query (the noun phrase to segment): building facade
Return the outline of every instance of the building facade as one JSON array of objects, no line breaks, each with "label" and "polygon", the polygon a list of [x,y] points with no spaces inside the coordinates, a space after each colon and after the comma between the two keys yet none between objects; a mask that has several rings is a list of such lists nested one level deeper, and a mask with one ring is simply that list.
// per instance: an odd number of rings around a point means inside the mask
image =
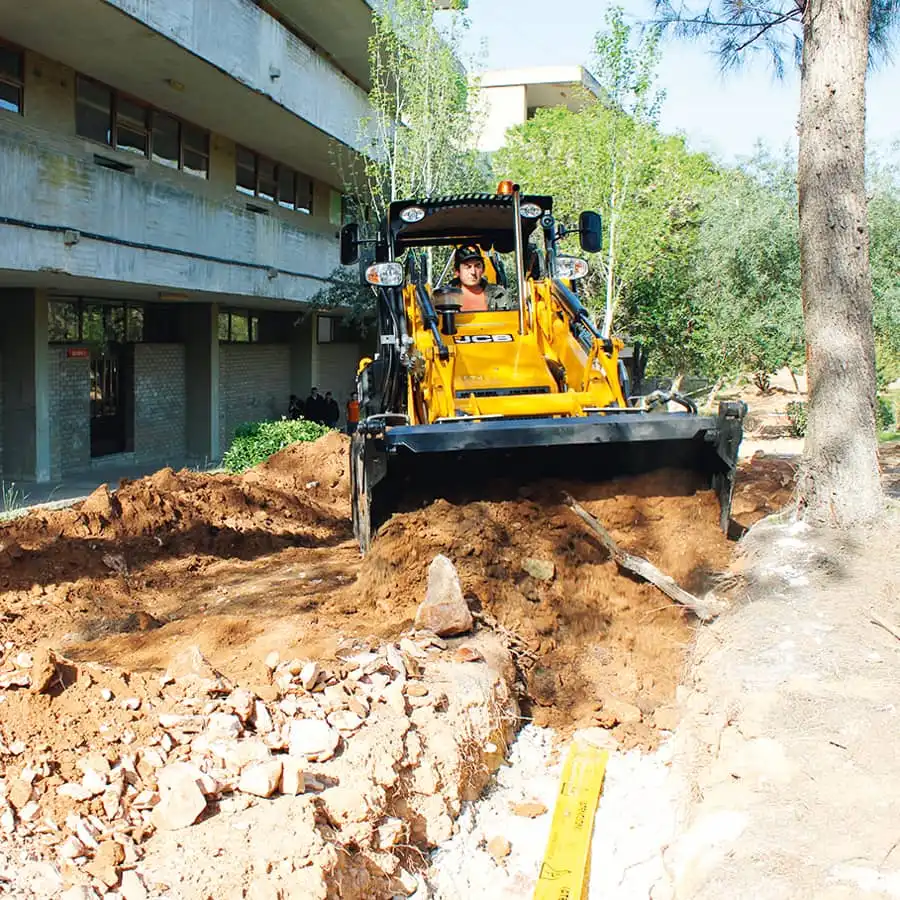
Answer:
[{"label": "building facade", "polygon": [[31,0],[5,6],[0,22],[0,479],[51,481],[108,462],[200,464],[220,459],[238,423],[286,414],[290,394],[306,395],[312,385],[334,392],[341,405],[352,389],[358,358],[369,351],[365,337],[345,323],[340,311],[322,311],[309,303],[339,263],[337,233],[343,219],[339,167],[363,148],[358,122],[368,114],[367,86],[371,9],[364,0],[335,0],[317,5],[298,0]]},{"label": "building facade", "polygon": [[483,124],[476,148],[486,153],[494,152],[504,145],[507,130],[530,119],[539,108],[564,106],[576,112],[595,98],[600,98],[602,93],[599,82],[582,66],[540,66],[516,69],[489,70],[478,75],[479,95]]}]

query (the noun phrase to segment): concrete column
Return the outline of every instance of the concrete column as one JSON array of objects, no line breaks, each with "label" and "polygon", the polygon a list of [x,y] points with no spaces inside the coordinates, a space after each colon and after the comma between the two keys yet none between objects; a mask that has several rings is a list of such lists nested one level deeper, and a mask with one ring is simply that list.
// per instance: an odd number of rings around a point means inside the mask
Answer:
[{"label": "concrete column", "polygon": [[317,370],[317,344],[315,338],[315,313],[311,310],[306,310],[294,317],[291,332],[290,385],[291,391],[305,401],[314,382],[314,374]]},{"label": "concrete column", "polygon": [[218,461],[221,457],[219,418],[219,359],[218,316],[219,308],[217,304],[192,304],[182,309],[182,333],[186,351],[186,383],[187,429],[186,441],[188,454],[199,461]]},{"label": "concrete column", "polygon": [[2,350],[2,380],[4,391],[3,416],[4,442],[4,478],[45,482],[50,480],[50,396],[48,350],[48,317],[47,297],[44,291],[28,289],[0,290],[0,346]]}]

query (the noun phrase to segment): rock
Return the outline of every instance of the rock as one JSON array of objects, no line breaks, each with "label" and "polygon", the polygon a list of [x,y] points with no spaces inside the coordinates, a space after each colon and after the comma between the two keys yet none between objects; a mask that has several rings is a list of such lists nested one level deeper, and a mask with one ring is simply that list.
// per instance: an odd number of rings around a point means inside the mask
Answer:
[{"label": "rock", "polygon": [[60,660],[52,650],[43,649],[38,651],[35,655],[30,675],[31,683],[31,692],[36,693],[44,693],[56,679]]},{"label": "rock", "polygon": [[428,687],[420,682],[412,682],[407,685],[406,692],[409,697],[425,697],[428,693]]},{"label": "rock", "polygon": [[521,564],[524,571],[535,579],[548,582],[553,580],[556,574],[554,561],[535,558],[524,558]]},{"label": "rock", "polygon": [[251,722],[258,734],[268,734],[273,730],[274,725],[265,703],[261,700],[255,700],[253,712],[251,718]]},{"label": "rock", "polygon": [[547,809],[546,805],[538,801],[525,801],[523,802],[513,803],[510,808],[515,815],[530,818],[535,818],[546,813]]},{"label": "rock", "polygon": [[15,660],[16,665],[22,668],[30,668],[33,663],[33,658],[31,654],[23,651],[16,655]]},{"label": "rock", "polygon": [[277,668],[281,657],[277,651],[271,651],[265,658],[264,665],[271,671]]},{"label": "rock", "polygon": [[639,707],[613,697],[608,697],[602,700],[602,707],[594,716],[603,727],[612,727],[617,724],[634,724],[642,721],[642,713]]},{"label": "rock", "polygon": [[313,661],[305,664],[299,672],[299,676],[301,685],[305,690],[310,691],[315,687],[322,669],[317,662]]},{"label": "rock", "polygon": [[202,731],[206,724],[206,717],[198,715],[160,714],[159,719],[159,726],[166,730],[179,731],[186,733],[197,733]]},{"label": "rock", "polygon": [[336,749],[340,740],[340,734],[325,721],[314,719],[293,720],[290,725],[289,744],[289,753],[293,756],[304,757],[311,760],[323,760],[331,757]]},{"label": "rock", "polygon": [[438,554],[429,566],[428,575],[428,582],[425,599],[418,609],[415,620],[415,628],[431,631],[441,637],[465,633],[473,628],[473,619],[464,599],[458,575],[453,563],[445,556]]},{"label": "rock", "polygon": [[453,657],[456,662],[479,662],[485,660],[480,651],[470,645],[466,644],[458,647],[454,650]]},{"label": "rock", "polygon": [[373,838],[375,848],[384,851],[389,850],[406,839],[406,826],[404,820],[397,818],[388,818],[385,822],[378,827]]},{"label": "rock", "polygon": [[326,717],[329,724],[340,731],[347,731],[351,732],[359,728],[362,723],[362,718],[355,713],[348,710],[337,710]]},{"label": "rock", "polygon": [[82,786],[88,791],[92,797],[101,794],[106,790],[107,784],[107,779],[105,775],[93,769],[87,769],[82,779]]},{"label": "rock", "polygon": [[76,767],[84,773],[92,770],[107,777],[111,774],[111,766],[106,756],[98,752],[91,752],[80,758],[76,762]]},{"label": "rock", "polygon": [[288,755],[281,758],[282,767],[281,780],[279,789],[282,794],[293,796],[304,793],[305,789],[305,782],[303,764],[299,758]]},{"label": "rock", "polygon": [[201,774],[197,768],[187,763],[174,763],[159,769],[158,778],[160,801],[153,810],[151,818],[154,825],[163,830],[177,830],[193,824],[206,809],[207,800],[199,784]]},{"label": "rock", "polygon": [[18,810],[25,806],[32,798],[33,789],[30,783],[17,779],[12,784],[8,793],[8,801],[12,807]]},{"label": "rock", "polygon": [[247,722],[253,713],[255,697],[248,691],[242,688],[237,688],[226,699],[226,705],[231,708],[243,723]]},{"label": "rock", "polygon": [[84,867],[84,871],[108,887],[112,887],[117,884],[119,879],[117,867],[124,859],[124,850],[118,842],[109,840],[101,843],[92,861]]},{"label": "rock", "polygon": [[58,856],[64,860],[74,859],[84,855],[88,851],[85,846],[75,835],[71,835],[59,845]]},{"label": "rock", "polygon": [[111,702],[114,698],[114,694],[112,690],[108,688],[103,688],[100,692],[101,698],[105,702]]},{"label": "rock", "polygon": [[214,713],[209,716],[207,726],[208,732],[212,735],[230,738],[238,738],[243,731],[241,719],[238,715],[234,715],[225,713]]},{"label": "rock", "polygon": [[276,791],[282,776],[282,760],[274,759],[266,762],[251,764],[242,770],[237,786],[241,792],[261,797],[268,798]]},{"label": "rock", "polygon": [[678,708],[674,706],[660,706],[653,713],[653,720],[655,727],[663,730],[674,731],[679,723],[680,717]]},{"label": "rock", "polygon": [[510,855],[511,849],[510,843],[504,836],[496,836],[486,843],[489,854],[498,862]]},{"label": "rock", "polygon": [[143,882],[137,872],[130,870],[122,873],[121,884],[119,890],[122,896],[123,900],[147,900],[148,894]]}]

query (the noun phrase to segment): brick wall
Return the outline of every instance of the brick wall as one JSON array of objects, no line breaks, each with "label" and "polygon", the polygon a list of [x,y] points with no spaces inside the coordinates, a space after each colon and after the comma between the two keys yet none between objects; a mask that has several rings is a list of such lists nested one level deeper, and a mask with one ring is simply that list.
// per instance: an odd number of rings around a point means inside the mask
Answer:
[{"label": "brick wall", "polygon": [[178,344],[134,344],[134,453],[136,462],[157,461],[175,466],[183,465],[186,454],[186,414],[185,347]]},{"label": "brick wall", "polygon": [[90,463],[90,360],[83,358],[67,358],[67,347],[49,346],[48,351],[48,368],[50,435],[50,457],[51,479],[57,480],[67,473],[88,467]]},{"label": "brick wall", "polygon": [[223,453],[230,444],[237,426],[244,422],[278,419],[286,414],[290,393],[290,346],[286,344],[221,344],[219,356],[219,398],[220,445]]}]

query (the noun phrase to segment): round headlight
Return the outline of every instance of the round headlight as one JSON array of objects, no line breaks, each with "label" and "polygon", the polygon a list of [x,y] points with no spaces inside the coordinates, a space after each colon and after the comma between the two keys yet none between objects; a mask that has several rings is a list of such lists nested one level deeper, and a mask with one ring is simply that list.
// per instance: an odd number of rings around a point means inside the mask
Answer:
[{"label": "round headlight", "polygon": [[524,218],[532,219],[539,218],[543,211],[539,205],[530,202],[521,204],[520,209],[520,215]]},{"label": "round headlight", "polygon": [[414,223],[423,219],[426,213],[424,208],[417,206],[411,206],[402,210],[399,215],[402,220],[407,223]]}]

